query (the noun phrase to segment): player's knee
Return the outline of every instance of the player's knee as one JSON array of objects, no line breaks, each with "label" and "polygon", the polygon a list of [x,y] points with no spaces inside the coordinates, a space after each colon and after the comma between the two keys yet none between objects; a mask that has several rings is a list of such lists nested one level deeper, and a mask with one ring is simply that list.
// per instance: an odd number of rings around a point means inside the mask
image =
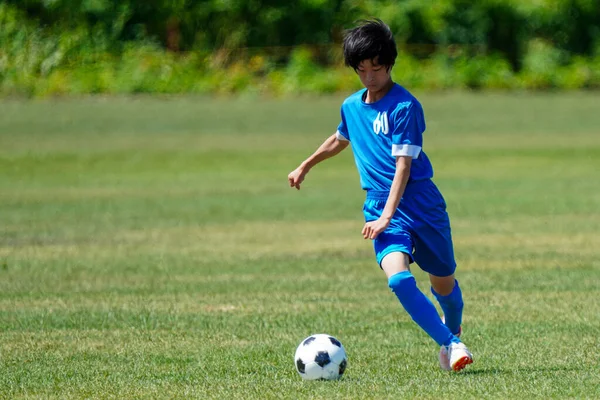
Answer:
[{"label": "player's knee", "polygon": [[406,292],[405,288],[408,287],[416,286],[416,281],[414,277],[410,271],[405,271],[392,275],[388,280],[388,285],[392,291],[396,294]]},{"label": "player's knee", "polygon": [[449,293],[445,295],[438,293],[434,287],[431,288],[431,292],[441,305],[446,306],[450,308],[457,309],[462,309],[464,305],[461,291],[458,285],[458,281],[454,281],[454,285]]}]

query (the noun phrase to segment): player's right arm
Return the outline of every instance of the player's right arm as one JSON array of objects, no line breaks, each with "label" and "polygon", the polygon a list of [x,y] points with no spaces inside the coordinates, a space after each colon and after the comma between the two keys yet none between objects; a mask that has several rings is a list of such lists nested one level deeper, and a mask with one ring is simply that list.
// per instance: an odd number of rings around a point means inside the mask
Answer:
[{"label": "player's right arm", "polygon": [[298,190],[300,190],[300,185],[311,168],[321,162],[338,154],[343,150],[348,147],[349,141],[342,140],[338,139],[337,133],[327,138],[319,148],[309,157],[304,161],[293,171],[288,176],[288,180],[290,187],[294,187]]}]

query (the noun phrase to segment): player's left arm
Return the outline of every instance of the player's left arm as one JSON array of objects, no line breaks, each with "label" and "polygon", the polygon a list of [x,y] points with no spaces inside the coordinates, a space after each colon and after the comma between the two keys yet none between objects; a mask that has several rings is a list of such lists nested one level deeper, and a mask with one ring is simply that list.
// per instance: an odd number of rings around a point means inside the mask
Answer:
[{"label": "player's left arm", "polygon": [[395,212],[399,204],[407,184],[410,175],[410,171],[412,160],[412,156],[396,156],[396,168],[395,173],[385,207],[379,219],[365,223],[362,232],[364,239],[374,239],[388,227]]}]

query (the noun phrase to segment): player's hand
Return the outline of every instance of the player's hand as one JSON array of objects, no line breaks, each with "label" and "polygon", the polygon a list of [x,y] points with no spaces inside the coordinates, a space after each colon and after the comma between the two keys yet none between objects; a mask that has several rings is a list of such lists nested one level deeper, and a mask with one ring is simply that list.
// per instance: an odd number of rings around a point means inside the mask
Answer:
[{"label": "player's hand", "polygon": [[390,220],[388,219],[383,219],[379,218],[379,219],[365,223],[364,228],[363,226],[362,232],[364,239],[374,239],[389,226]]},{"label": "player's hand", "polygon": [[298,167],[298,168],[291,172],[288,176],[288,180],[290,187],[294,187],[298,190],[300,190],[300,184],[303,182],[308,171],[301,167]]}]

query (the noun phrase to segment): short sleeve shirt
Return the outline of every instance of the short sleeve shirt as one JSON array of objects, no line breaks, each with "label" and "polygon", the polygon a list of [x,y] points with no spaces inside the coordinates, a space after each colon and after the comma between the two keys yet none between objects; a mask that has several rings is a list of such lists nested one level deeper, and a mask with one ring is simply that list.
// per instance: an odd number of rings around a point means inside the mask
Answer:
[{"label": "short sleeve shirt", "polygon": [[382,99],[374,103],[367,103],[362,99],[366,93],[366,89],[361,90],[347,98],[341,106],[341,121],[337,129],[337,139],[351,142],[356,165],[360,176],[361,186],[364,190],[370,190],[389,191],[395,174],[396,165],[395,156],[411,156],[412,160],[409,180],[420,180],[433,178],[433,170],[430,162],[423,150],[423,134],[426,127],[422,106],[416,98],[400,85],[395,84]]}]

